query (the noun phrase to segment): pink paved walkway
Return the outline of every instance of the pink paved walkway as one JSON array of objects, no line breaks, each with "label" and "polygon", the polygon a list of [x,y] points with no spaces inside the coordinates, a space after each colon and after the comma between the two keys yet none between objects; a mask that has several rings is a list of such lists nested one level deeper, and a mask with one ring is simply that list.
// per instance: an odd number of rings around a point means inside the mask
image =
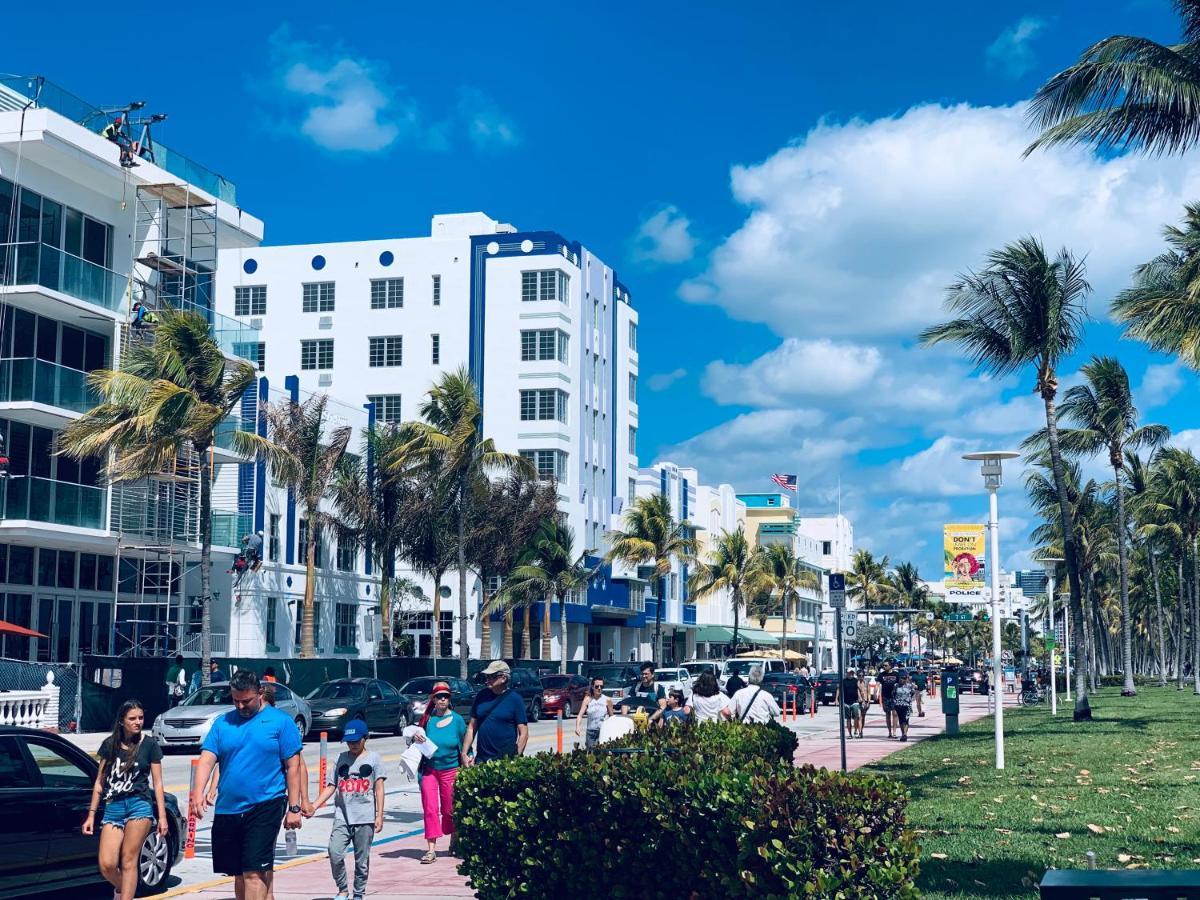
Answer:
[{"label": "pink paved walkway", "polygon": [[[425,848],[421,835],[417,835],[374,846],[367,896],[373,900],[431,900],[439,898],[476,896],[456,870],[457,861],[443,853],[434,865],[420,865],[419,860]],[[925,738],[941,733],[945,725],[938,698],[926,698],[924,718],[913,717],[907,744],[888,739],[884,720],[878,706],[873,706],[867,718],[864,739],[847,740],[847,766],[852,770],[880,759]],[[274,894],[277,900],[331,900],[336,895],[326,856],[290,863],[276,873]],[[800,743],[795,758],[797,763],[837,769],[840,765],[839,739],[834,708],[826,707],[814,719],[801,723]],[[226,882],[175,888],[165,897],[185,895],[220,900],[234,900],[232,883]],[[961,697],[960,726],[988,715],[987,698],[971,695]],[[1005,707],[1015,704],[1015,695],[1005,695]],[[812,730],[816,723],[830,726],[824,730]],[[352,876],[352,865],[348,865],[348,874]]]}]

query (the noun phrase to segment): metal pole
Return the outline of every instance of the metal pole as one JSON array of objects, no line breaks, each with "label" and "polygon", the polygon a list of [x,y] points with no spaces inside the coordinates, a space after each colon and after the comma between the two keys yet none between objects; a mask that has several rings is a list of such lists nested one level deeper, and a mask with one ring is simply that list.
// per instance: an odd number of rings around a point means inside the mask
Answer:
[{"label": "metal pole", "polygon": [[[1052,716],[1057,716],[1057,671],[1054,658],[1056,647],[1051,647],[1050,654],[1051,692],[1051,702]],[[1051,571],[1048,575],[1049,603],[1051,627],[1050,632],[1053,637],[1055,633],[1055,574]]]},{"label": "metal pole", "polygon": [[[844,669],[842,639],[842,610],[839,606],[835,611],[835,618],[837,661],[837,669],[839,681],[839,695],[844,679]],[[837,710],[839,721],[839,735],[841,771],[847,772],[845,722],[845,704],[846,698],[842,695],[840,704],[842,708]]]},{"label": "metal pole", "polygon": [[[1000,593],[999,582],[1000,556],[998,538],[998,485],[988,487],[989,497],[989,518],[988,527],[991,539],[992,638],[993,672],[992,683],[993,691],[998,690],[1002,683],[1003,671],[1001,661]],[[995,738],[995,764],[998,771],[1005,768],[1002,694],[995,698],[994,726]]]}]

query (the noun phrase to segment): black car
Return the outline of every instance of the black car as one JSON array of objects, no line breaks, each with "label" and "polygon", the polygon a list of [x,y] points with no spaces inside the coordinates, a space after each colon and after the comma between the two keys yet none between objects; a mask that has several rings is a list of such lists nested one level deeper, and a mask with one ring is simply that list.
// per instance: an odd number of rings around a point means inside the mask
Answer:
[{"label": "black car", "polygon": [[815,684],[816,700],[823,705],[829,705],[835,702],[840,685],[838,673],[829,672],[818,675]]},{"label": "black car", "polygon": [[365,721],[371,731],[387,731],[398,735],[410,721],[409,705],[399,691],[385,680],[368,678],[349,678],[332,680],[321,685],[309,694],[307,699],[312,711],[312,720],[308,730],[311,735],[327,732],[331,738],[339,736],[350,721],[358,719]]},{"label": "black car", "polygon": [[464,679],[447,677],[422,676],[408,680],[401,688],[401,692],[407,698],[409,705],[409,717],[412,722],[417,722],[424,713],[430,692],[435,684],[443,681],[451,688],[451,708],[467,719],[478,689]]},{"label": "black car", "polygon": [[[92,757],[59,736],[39,730],[0,725],[0,855],[0,897],[16,897],[53,890],[102,884],[97,862],[102,807],[97,811],[95,834],[86,837],[80,831],[87,814],[99,765]],[[138,858],[139,894],[164,890],[172,867],[181,860],[186,827],[175,797],[167,792],[165,796],[169,834],[163,839],[153,829],[147,837]]]},{"label": "black car", "polygon": [[[525,703],[527,717],[530,723],[540,721],[542,711],[543,695],[543,689],[538,670],[521,667],[511,667],[509,686],[521,696]],[[481,671],[474,676],[473,680],[476,686],[476,694],[484,685],[484,680]]]},{"label": "black car", "polygon": [[789,706],[798,701],[801,681],[800,676],[789,673],[769,673],[763,676],[762,687],[772,695],[782,710],[786,699]]},{"label": "black car", "polygon": [[630,688],[634,686],[640,677],[640,670],[633,664],[606,664],[592,667],[585,675],[590,679],[602,678],[605,683],[603,694],[615,699],[620,698],[628,694]]}]

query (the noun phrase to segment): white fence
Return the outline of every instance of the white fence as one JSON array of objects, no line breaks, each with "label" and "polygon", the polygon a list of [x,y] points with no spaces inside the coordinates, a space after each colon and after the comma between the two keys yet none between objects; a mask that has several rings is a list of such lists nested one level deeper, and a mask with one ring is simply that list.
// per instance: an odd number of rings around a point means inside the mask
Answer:
[{"label": "white fence", "polygon": [[55,729],[59,728],[59,700],[60,688],[55,682],[55,674],[51,671],[45,674],[45,683],[39,690],[0,690],[0,725]]}]

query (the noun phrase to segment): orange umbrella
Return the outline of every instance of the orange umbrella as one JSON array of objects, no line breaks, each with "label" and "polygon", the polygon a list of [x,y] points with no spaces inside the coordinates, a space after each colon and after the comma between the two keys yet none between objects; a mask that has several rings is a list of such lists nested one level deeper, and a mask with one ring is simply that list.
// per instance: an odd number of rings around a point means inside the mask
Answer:
[{"label": "orange umbrella", "polygon": [[21,626],[2,621],[0,621],[0,634],[10,634],[18,636],[44,638],[49,637],[46,635]]}]

